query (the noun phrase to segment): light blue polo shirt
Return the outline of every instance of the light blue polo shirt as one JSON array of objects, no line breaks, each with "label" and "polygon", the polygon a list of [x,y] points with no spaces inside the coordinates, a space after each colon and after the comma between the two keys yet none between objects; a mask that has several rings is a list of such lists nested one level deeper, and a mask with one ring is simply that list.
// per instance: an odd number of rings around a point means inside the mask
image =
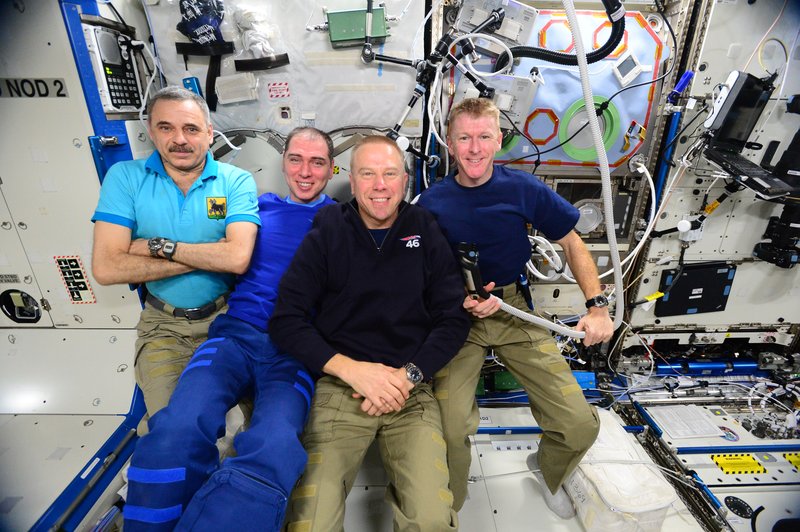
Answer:
[{"label": "light blue polo shirt", "polygon": [[[215,161],[209,151],[202,175],[195,181],[185,196],[167,173],[159,154],[156,150],[149,158],[116,163],[109,170],[102,185],[98,205],[92,220],[112,223],[130,228],[132,232],[131,239],[162,237],[184,243],[205,243],[216,242],[225,236],[226,224],[243,221],[250,222],[260,226],[256,185],[250,173],[231,165]],[[195,308],[213,301],[233,286],[236,275],[196,270],[185,274],[146,283],[148,290],[156,297],[176,307]]]}]

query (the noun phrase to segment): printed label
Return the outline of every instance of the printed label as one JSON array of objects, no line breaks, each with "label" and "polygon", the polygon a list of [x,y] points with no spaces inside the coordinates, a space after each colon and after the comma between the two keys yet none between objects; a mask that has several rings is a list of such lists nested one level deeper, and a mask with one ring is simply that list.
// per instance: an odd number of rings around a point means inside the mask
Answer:
[{"label": "printed label", "polygon": [[54,258],[59,269],[63,282],[73,304],[90,304],[97,302],[90,285],[81,260],[79,256],[55,256]]},{"label": "printed label", "polygon": [[271,99],[287,98],[291,96],[288,82],[272,82],[267,84],[268,93],[268,97]]}]

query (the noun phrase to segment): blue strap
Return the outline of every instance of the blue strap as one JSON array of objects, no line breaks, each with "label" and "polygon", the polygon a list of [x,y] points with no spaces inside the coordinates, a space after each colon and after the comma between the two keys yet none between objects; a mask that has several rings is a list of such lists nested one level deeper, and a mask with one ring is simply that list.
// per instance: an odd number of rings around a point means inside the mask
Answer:
[{"label": "blue strap", "polygon": [[128,471],[128,477],[129,481],[134,481],[144,483],[169,483],[173,482],[184,481],[186,477],[186,469],[182,467],[181,468],[159,469],[149,469],[131,466]]},{"label": "blue strap", "polygon": [[198,349],[201,349],[210,344],[222,341],[226,340],[225,339],[225,337],[218,337],[214,338],[208,339],[199,346]]},{"label": "blue strap", "polygon": [[300,383],[296,382],[295,382],[293,386],[302,393],[306,400],[309,408],[310,408],[311,404],[311,397],[309,393]]},{"label": "blue strap", "polygon": [[138,521],[155,524],[168,522],[179,519],[182,513],[182,505],[178,505],[165,508],[151,508],[126,504],[123,510],[123,514],[125,519]]},{"label": "blue strap", "polygon": [[215,347],[211,348],[203,348],[199,349],[194,353],[193,358],[194,358],[205,355],[215,354],[215,353],[219,350]]},{"label": "blue strap", "polygon": [[197,367],[202,367],[211,365],[213,361],[211,360],[205,359],[207,360],[202,360],[194,362],[188,364],[184,370],[181,375],[185,374],[188,371]]},{"label": "blue strap", "polygon": [[310,392],[312,392],[313,394],[314,388],[314,382],[313,380],[307,372],[301,370],[297,372],[297,376],[301,377],[308,385]]}]

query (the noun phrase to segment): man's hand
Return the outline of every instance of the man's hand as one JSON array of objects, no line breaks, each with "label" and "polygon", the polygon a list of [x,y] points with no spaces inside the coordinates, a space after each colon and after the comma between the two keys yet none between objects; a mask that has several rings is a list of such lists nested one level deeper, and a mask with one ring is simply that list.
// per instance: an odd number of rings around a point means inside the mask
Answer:
[{"label": "man's hand", "polygon": [[582,341],[585,346],[588,346],[609,341],[614,333],[613,323],[609,316],[608,307],[601,308],[591,307],[574,328],[578,331],[585,331],[586,335]]},{"label": "man's hand", "polygon": [[[472,297],[467,295],[463,303],[463,308],[478,318],[485,318],[497,312],[500,308],[501,301],[496,297],[491,295],[489,299],[472,299]],[[484,286],[485,292],[491,292],[495,287],[495,282],[491,282]]]},{"label": "man's hand", "polygon": [[[362,411],[372,416],[379,416],[392,410],[387,410],[380,408],[368,398],[357,392],[354,392],[351,397],[358,399],[362,398],[364,399],[361,406]],[[398,378],[401,379],[404,384],[403,388],[405,389],[405,397],[404,402],[408,398],[410,391],[414,388],[414,384],[408,381],[406,369],[401,367],[394,370]],[[404,407],[403,403],[400,408]]]},{"label": "man's hand", "polygon": [[378,415],[401,410],[409,394],[411,387],[406,375],[404,368],[394,368],[378,363],[357,361],[337,352],[323,367],[324,372],[339,378],[351,386],[355,392],[354,397],[365,399],[361,407],[362,411],[371,415]]},{"label": "man's hand", "polygon": [[179,263],[151,257],[146,239],[131,240],[131,228],[108,222],[96,221],[94,229],[94,238],[92,256],[92,272],[96,281],[102,285],[126,283],[134,284],[163,279],[193,271],[193,267]]},{"label": "man's hand", "polygon": [[136,239],[131,242],[129,249],[129,254],[134,255],[149,257],[151,256],[147,239]]}]

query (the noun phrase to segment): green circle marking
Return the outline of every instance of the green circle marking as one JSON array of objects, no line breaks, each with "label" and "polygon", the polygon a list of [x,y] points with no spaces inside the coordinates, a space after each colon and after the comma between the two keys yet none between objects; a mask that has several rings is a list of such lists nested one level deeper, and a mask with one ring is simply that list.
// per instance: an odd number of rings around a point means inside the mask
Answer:
[{"label": "green circle marking", "polygon": [[[619,136],[620,130],[620,115],[613,103],[609,102],[607,108],[603,111],[602,116],[605,123],[605,129],[603,133],[603,144],[606,151],[612,146],[615,140]],[[585,109],[585,104],[583,98],[572,104],[567,110],[560,124],[558,135],[559,135],[559,142],[564,143],[569,137],[568,128],[570,123],[577,114]],[[562,146],[565,153],[573,159],[583,162],[597,161],[597,154],[594,146],[586,148],[577,148],[570,141]],[[594,96],[594,102],[598,105],[603,104],[607,99],[599,96]]]},{"label": "green circle marking", "polygon": [[520,136],[516,133],[506,138],[502,141],[501,149],[496,153],[495,157],[501,157],[511,152],[517,145],[520,141]]}]

